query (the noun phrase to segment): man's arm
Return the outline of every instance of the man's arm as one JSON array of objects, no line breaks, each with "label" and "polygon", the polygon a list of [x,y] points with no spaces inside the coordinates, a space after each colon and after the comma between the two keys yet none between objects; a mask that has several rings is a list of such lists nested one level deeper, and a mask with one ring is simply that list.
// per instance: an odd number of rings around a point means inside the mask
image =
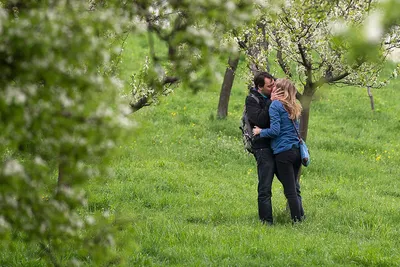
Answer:
[{"label": "man's arm", "polygon": [[269,106],[267,105],[264,109],[260,107],[260,105],[253,97],[249,96],[246,99],[246,103],[247,115],[251,123],[261,128],[265,128],[269,127],[269,122],[270,118],[269,113]]}]

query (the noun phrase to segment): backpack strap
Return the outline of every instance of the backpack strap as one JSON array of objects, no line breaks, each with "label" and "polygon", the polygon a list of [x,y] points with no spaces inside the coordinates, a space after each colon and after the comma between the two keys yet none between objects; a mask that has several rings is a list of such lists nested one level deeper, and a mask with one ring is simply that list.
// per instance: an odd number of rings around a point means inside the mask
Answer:
[{"label": "backpack strap", "polygon": [[260,104],[260,101],[254,94],[250,93],[249,96],[253,98],[255,101],[256,99],[257,104]]}]

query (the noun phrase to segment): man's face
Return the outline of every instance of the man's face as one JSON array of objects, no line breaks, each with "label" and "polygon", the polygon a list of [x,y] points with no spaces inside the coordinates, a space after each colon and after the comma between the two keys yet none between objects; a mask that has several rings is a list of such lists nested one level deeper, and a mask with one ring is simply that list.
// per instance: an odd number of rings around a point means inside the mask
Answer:
[{"label": "man's face", "polygon": [[263,87],[262,88],[258,88],[260,89],[262,94],[270,96],[272,91],[275,86],[275,81],[273,79],[265,78],[264,79],[264,83],[265,83]]}]

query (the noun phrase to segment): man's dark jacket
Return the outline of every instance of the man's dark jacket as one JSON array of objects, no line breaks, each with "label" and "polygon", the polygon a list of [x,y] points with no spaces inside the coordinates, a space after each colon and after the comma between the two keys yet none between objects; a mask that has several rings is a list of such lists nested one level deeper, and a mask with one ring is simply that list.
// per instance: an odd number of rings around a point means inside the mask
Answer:
[{"label": "man's dark jacket", "polygon": [[[248,118],[250,122],[251,127],[257,126],[261,128],[269,128],[270,126],[269,107],[272,102],[270,99],[263,96],[256,90],[253,88],[251,88],[248,96],[247,96],[245,104]],[[258,136],[254,137],[252,144],[253,149],[270,148],[270,138],[261,138]],[[259,100],[259,103],[252,97],[249,95],[252,94]]]}]

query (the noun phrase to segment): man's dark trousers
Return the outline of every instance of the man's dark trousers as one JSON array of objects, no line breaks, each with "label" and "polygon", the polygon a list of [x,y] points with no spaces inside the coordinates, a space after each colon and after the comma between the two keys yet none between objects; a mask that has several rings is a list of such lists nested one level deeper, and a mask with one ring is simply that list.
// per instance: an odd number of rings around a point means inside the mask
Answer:
[{"label": "man's dark trousers", "polygon": [[[254,155],[257,163],[258,179],[258,203],[259,219],[265,223],[272,224],[273,222],[271,196],[272,198],[272,185],[274,174],[276,173],[276,169],[275,158],[273,154],[272,149],[267,148],[254,149]],[[300,185],[296,180],[296,189],[299,200],[301,203],[300,189]]]},{"label": "man's dark trousers", "polygon": [[272,208],[271,198],[272,194],[271,190],[272,188],[272,183],[274,175],[275,169],[275,163],[273,154],[271,148],[262,148],[254,150],[254,155],[257,163],[258,179],[258,203],[259,219],[263,222],[271,224],[273,223]]}]

